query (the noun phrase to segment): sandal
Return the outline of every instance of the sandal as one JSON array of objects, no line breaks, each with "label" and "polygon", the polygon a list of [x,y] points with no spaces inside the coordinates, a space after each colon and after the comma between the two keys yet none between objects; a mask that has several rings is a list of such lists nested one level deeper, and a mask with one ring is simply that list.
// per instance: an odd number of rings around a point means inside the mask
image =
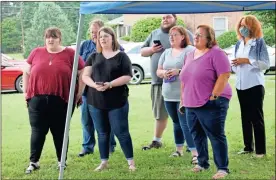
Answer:
[{"label": "sandal", "polygon": [[198,172],[202,172],[200,171],[206,170],[206,169],[198,165],[197,165],[191,170],[196,173]]},{"label": "sandal", "polygon": [[192,156],[192,159],[191,164],[196,165],[198,164],[198,161],[197,156]]},{"label": "sandal", "polygon": [[180,157],[184,155],[182,154],[178,151],[175,152],[170,155],[170,157]]},{"label": "sandal", "polygon": [[218,170],[216,174],[211,178],[214,179],[221,179],[227,176],[228,174],[229,173],[223,170]]},{"label": "sandal", "polygon": [[39,163],[40,162],[35,163],[31,162],[30,163],[28,167],[25,172],[27,174],[33,173],[31,172],[40,168]]},{"label": "sandal", "polygon": [[102,163],[93,171],[95,171],[99,172],[108,168],[108,167],[107,163]]},{"label": "sandal", "polygon": [[130,164],[129,167],[129,171],[133,172],[134,170],[135,172],[136,168],[134,164]]}]

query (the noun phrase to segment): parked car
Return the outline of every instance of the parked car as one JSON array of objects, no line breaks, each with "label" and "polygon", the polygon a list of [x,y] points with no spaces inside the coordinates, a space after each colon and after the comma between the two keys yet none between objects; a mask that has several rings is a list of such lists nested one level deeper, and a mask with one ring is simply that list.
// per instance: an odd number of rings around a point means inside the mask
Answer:
[{"label": "parked car", "polygon": [[132,65],[132,68],[133,76],[129,84],[136,85],[140,84],[144,79],[151,78],[150,65],[150,57],[142,57],[140,52],[142,44],[144,43],[140,42],[138,43],[131,43],[121,44],[124,48],[126,53],[129,57],[131,61]]},{"label": "parked car", "polygon": [[[264,71],[264,74],[266,74],[270,71],[275,71],[275,47],[271,47],[267,45],[267,48],[269,56],[270,64],[270,68]],[[230,62],[231,63],[234,58],[234,54],[232,53],[234,53],[235,45],[231,45],[230,47],[223,49],[226,53],[228,56],[228,58]]]},{"label": "parked car", "polygon": [[[124,52],[128,55],[132,63],[132,68],[133,76],[129,84],[136,85],[140,84],[143,80],[147,78],[151,78],[150,67],[150,57],[142,57],[140,53],[141,47],[143,43],[142,42],[134,43],[130,42],[132,43],[121,43],[120,45],[124,48]],[[67,46],[73,49],[76,49],[76,47],[73,43],[71,46]]]},{"label": "parked car", "polygon": [[22,69],[23,65],[27,62],[23,61],[17,61],[13,59],[6,55],[2,54],[1,63],[1,90],[15,90],[21,93],[23,92],[23,82],[22,77],[23,73]]}]

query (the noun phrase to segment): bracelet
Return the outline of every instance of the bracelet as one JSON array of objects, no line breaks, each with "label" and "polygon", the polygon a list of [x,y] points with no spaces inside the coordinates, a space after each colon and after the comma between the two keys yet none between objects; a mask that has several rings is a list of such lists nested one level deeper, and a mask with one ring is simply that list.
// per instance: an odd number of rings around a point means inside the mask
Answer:
[{"label": "bracelet", "polygon": [[109,83],[109,89],[113,88],[112,87],[112,83],[110,81]]}]

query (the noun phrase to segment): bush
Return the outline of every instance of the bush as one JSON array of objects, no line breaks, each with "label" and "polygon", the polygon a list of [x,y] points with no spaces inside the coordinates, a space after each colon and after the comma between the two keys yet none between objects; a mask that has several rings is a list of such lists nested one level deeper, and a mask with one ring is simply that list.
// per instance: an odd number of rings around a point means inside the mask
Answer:
[{"label": "bush", "polygon": [[263,29],[264,39],[267,45],[272,46],[275,44],[275,29],[273,27],[270,27]]},{"label": "bush", "polygon": [[[145,40],[150,33],[154,30],[160,27],[161,22],[162,18],[160,17],[147,17],[149,18],[142,19],[138,21],[133,25],[130,37],[131,39],[131,41],[138,42],[140,42],[145,41]],[[177,25],[180,25],[185,26],[183,20],[178,17],[177,21]]]},{"label": "bush", "polygon": [[219,47],[223,49],[232,46],[230,45],[235,45],[237,42],[237,40],[238,42],[236,33],[233,29],[232,31],[229,31],[222,34],[217,38],[217,40]]},{"label": "bush", "polygon": [[119,38],[125,41],[130,41],[131,37],[129,36],[124,36]]}]

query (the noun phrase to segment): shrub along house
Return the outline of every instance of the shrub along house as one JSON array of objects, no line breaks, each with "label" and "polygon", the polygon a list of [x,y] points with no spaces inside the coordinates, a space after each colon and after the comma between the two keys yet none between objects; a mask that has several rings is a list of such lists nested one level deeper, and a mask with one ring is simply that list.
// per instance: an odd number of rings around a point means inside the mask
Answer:
[{"label": "shrub along house", "polygon": [[[205,24],[209,25],[214,28],[217,37],[227,31],[235,29],[236,25],[238,21],[244,14],[244,12],[225,12],[223,13],[213,13],[193,14],[177,14],[177,16],[181,18],[188,29],[192,32],[194,32],[197,26],[201,24]],[[144,15],[138,14],[124,14],[123,17],[123,23],[125,27],[131,27],[139,20],[143,18],[152,17],[157,17],[162,15],[146,14],[142,14]],[[120,36],[125,36],[126,34],[122,35]]]}]

